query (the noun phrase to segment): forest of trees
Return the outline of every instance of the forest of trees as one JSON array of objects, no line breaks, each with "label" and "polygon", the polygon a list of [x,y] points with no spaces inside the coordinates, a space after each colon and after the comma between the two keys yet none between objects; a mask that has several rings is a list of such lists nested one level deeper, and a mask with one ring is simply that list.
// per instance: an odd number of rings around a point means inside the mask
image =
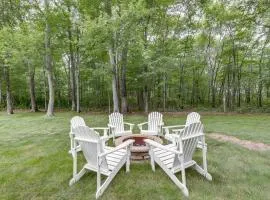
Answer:
[{"label": "forest of trees", "polygon": [[249,111],[256,108],[262,111],[270,111],[270,8],[268,0],[181,0],[177,1],[169,0],[0,0],[0,107],[11,114],[14,108],[29,109],[34,112],[45,109],[48,116],[54,115],[54,108],[77,111],[100,110],[126,112],[140,110],[146,112],[153,110],[168,111],[179,111],[192,108],[222,111]]}]

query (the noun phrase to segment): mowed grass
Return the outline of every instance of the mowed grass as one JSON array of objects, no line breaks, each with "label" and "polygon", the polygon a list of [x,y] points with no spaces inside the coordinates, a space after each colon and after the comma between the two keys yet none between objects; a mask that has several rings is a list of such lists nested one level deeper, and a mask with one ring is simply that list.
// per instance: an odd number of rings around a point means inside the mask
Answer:
[{"label": "mowed grass", "polygon": [[[95,199],[96,183],[96,174],[91,172],[86,175],[78,182],[69,188],[68,183],[72,175],[72,159],[68,151],[70,146],[69,131],[69,120],[76,113],[67,112],[63,113],[56,113],[56,117],[50,118],[44,117],[44,113],[17,113],[9,117],[4,113],[0,113],[0,199]],[[251,151],[237,145],[213,140],[207,137],[208,149],[208,169],[213,177],[213,181],[209,182],[192,169],[186,170],[187,184],[190,194],[190,199],[270,199],[270,157],[269,152],[261,152]],[[130,173],[126,173],[124,167],[118,174],[100,199],[108,200],[127,199],[131,200],[152,199],[168,200],[179,199],[184,199],[181,192],[158,166],[156,172],[152,172],[148,161],[141,163],[132,163]],[[206,115],[202,114],[202,120],[205,125],[206,135],[210,132],[219,132],[248,140],[270,143],[270,115]],[[107,115],[97,114],[81,114],[89,126],[107,126]],[[165,125],[184,123],[186,115],[178,115],[164,114]],[[146,115],[129,115],[125,117],[126,121],[137,124],[146,120]],[[201,163],[200,151],[195,154],[195,159]],[[80,154],[79,166],[83,166],[84,160]],[[138,132],[137,127],[134,132]]]}]

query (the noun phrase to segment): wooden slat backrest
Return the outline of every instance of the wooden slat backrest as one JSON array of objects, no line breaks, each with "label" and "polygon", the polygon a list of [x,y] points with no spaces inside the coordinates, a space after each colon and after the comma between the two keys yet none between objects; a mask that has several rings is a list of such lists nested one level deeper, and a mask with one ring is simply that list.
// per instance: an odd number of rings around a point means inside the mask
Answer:
[{"label": "wooden slat backrest", "polygon": [[149,114],[148,117],[148,130],[153,131],[158,131],[159,125],[161,125],[163,122],[163,115],[161,113],[157,112],[153,112]]},{"label": "wooden slat backrest", "polygon": [[71,122],[71,132],[73,132],[73,129],[77,127],[78,126],[86,126],[85,122],[83,118],[78,116],[76,116],[72,118],[70,122]]},{"label": "wooden slat backrest", "polygon": [[[201,137],[204,137],[203,130],[203,125],[199,122],[195,123],[193,123],[185,127],[184,131],[182,132],[181,133],[181,137],[180,137],[178,142],[177,145],[178,150],[180,150],[182,143],[182,147],[184,156],[184,162],[188,162],[192,160],[192,157],[196,148],[198,142]],[[177,157],[175,157],[174,164],[174,166],[178,165],[180,163]]]},{"label": "wooden slat backrest", "polygon": [[118,112],[115,112],[109,115],[109,124],[115,126],[115,131],[118,132],[123,132],[124,130],[124,125],[123,116],[122,114]]},{"label": "wooden slat backrest", "polygon": [[[86,159],[88,164],[90,164],[93,168],[97,167],[97,155],[104,152],[104,147],[99,135],[92,129],[86,126],[78,126],[74,129],[75,137],[80,145],[85,158]],[[108,166],[105,158],[103,156],[102,161],[101,168],[106,171],[107,169],[108,171]],[[87,140],[88,141],[83,141],[83,140]]]},{"label": "wooden slat backrest", "polygon": [[187,117],[186,121],[186,125],[189,125],[193,123],[200,122],[200,115],[196,112],[192,112],[188,114]]}]

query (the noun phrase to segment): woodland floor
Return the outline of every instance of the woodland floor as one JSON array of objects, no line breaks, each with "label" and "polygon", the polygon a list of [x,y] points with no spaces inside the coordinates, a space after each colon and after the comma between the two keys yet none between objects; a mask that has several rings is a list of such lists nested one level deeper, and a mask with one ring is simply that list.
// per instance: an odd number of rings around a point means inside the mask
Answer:
[{"label": "woodland floor", "polygon": [[[58,112],[55,117],[51,118],[44,117],[44,113],[34,113],[18,112],[14,115],[10,116],[0,112],[0,199],[32,199],[37,200],[46,199],[95,199],[96,181],[95,173],[90,172],[70,188],[68,184],[72,174],[72,159],[68,152],[70,145],[69,134],[69,120],[77,113],[67,112]],[[270,115],[249,114],[245,115],[200,113],[205,129],[208,148],[207,156],[209,173],[213,176],[213,181],[209,182],[192,169],[186,169],[187,185],[190,195],[190,199],[213,199],[217,200],[230,199],[248,199],[265,200],[270,199],[270,156],[268,148],[270,144]],[[121,170],[100,199],[105,200],[123,200],[128,199],[133,200],[150,199],[165,200],[184,199],[181,192],[158,166],[156,172],[152,172],[149,161],[139,163],[131,163],[131,171],[127,174],[124,169]],[[82,113],[81,115],[89,126],[107,126],[107,114]],[[166,125],[184,124],[186,115],[182,113],[175,114],[165,113],[164,120]],[[137,124],[147,120],[147,115],[133,113],[133,114],[125,116],[125,121]],[[197,151],[194,158],[201,165],[201,152]],[[80,153],[79,158],[79,168],[84,164],[84,159]],[[137,126],[133,132],[138,133]],[[176,175],[181,178],[181,173]],[[266,149],[260,150],[261,146]]]}]

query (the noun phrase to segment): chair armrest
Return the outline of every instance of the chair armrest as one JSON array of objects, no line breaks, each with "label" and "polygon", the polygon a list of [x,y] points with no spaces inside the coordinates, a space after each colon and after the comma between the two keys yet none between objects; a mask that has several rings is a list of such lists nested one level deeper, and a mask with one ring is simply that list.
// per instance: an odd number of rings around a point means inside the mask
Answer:
[{"label": "chair armrest", "polygon": [[141,126],[148,123],[149,122],[145,122],[138,124],[138,126]]},{"label": "chair armrest", "polygon": [[93,127],[94,130],[103,130],[103,136],[108,137],[109,137],[108,133],[110,128],[106,127]]},{"label": "chair armrest", "polygon": [[144,139],[144,143],[145,142],[151,146],[162,149],[163,150],[171,152],[177,154],[182,154],[182,152],[180,151],[175,150],[168,148],[167,147],[160,144],[152,140],[148,139]]},{"label": "chair armrest", "polygon": [[172,126],[165,126],[162,128],[166,129],[177,128],[183,127],[181,128],[183,128],[187,125],[174,125]]},{"label": "chair armrest", "polygon": [[116,128],[116,126],[109,124],[108,123],[108,127],[111,128]]},{"label": "chair armrest", "polygon": [[127,125],[131,128],[129,128],[130,130],[131,132],[134,126],[134,124],[126,122],[123,123]]},{"label": "chair armrest", "polygon": [[73,138],[77,141],[87,142],[96,143],[96,140],[86,139],[78,137]]},{"label": "chair armrest", "polygon": [[164,122],[160,122],[162,123],[158,124],[158,133],[159,131],[158,135],[163,136],[164,136],[163,131]]},{"label": "chair armrest", "polygon": [[108,130],[110,128],[106,127],[94,127],[91,129],[102,130]]},{"label": "chair armrest", "polygon": [[164,122],[161,123],[157,125],[161,130],[163,128],[164,124]]},{"label": "chair armrest", "polygon": [[144,122],[137,125],[138,126],[140,130],[142,130],[142,126],[146,124],[148,124],[148,122]]},{"label": "chair armrest", "polygon": [[185,129],[184,128],[182,129],[172,129],[172,132],[175,132],[173,133],[177,132],[181,132]]},{"label": "chair armrest", "polygon": [[175,127],[175,129],[179,128],[183,128],[186,126],[184,125],[175,125],[171,126],[165,126],[161,128],[164,129],[166,134],[169,134],[169,129],[174,129]]},{"label": "chair armrest", "polygon": [[113,135],[114,133],[116,128],[117,127],[110,124],[108,124],[108,127],[111,131]]},{"label": "chair armrest", "polygon": [[136,141],[134,140],[130,139],[128,140],[116,147],[109,151],[102,153],[97,156],[102,157],[103,157],[114,152],[127,147],[128,146],[134,143]]},{"label": "chair armrest", "polygon": [[134,124],[126,122],[123,123],[126,124],[130,126],[134,126]]}]

